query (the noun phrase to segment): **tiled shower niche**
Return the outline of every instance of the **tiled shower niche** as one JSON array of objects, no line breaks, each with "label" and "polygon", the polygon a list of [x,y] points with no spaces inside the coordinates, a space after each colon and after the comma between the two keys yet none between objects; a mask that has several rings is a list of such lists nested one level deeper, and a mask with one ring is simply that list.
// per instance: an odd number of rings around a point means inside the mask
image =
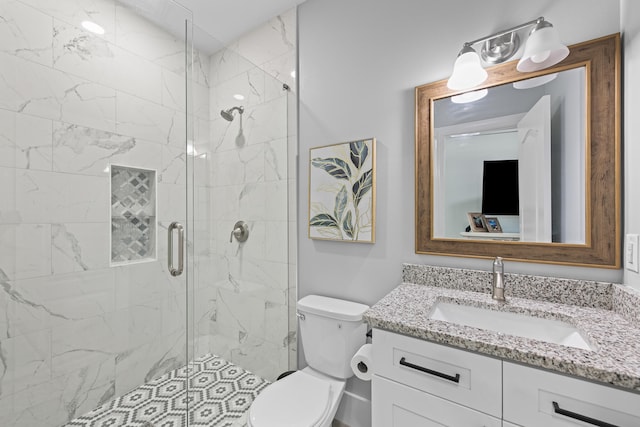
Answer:
[{"label": "tiled shower niche", "polygon": [[121,166],[111,165],[111,264],[118,264],[143,261],[156,259],[156,171]]}]

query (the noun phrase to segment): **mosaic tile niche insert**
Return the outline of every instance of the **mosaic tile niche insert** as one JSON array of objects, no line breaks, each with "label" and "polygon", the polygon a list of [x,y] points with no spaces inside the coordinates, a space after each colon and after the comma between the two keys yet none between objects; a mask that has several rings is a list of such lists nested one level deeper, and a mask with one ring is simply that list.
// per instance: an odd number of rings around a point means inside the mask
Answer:
[{"label": "mosaic tile niche insert", "polygon": [[119,263],[136,262],[156,259],[156,171],[111,165],[111,263]]}]

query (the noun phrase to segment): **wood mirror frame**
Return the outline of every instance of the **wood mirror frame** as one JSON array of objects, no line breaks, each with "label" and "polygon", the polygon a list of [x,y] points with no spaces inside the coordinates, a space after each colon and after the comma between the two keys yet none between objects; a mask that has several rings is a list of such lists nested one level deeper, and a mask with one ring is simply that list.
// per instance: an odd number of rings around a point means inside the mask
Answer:
[{"label": "wood mirror frame", "polygon": [[621,260],[620,224],[621,184],[620,107],[621,103],[620,82],[620,33],[570,46],[570,55],[556,66],[538,72],[522,74],[516,70],[517,60],[487,68],[489,76],[486,82],[472,90],[490,87],[582,66],[586,67],[586,108],[587,116],[585,177],[591,177],[586,183],[586,244],[578,244],[492,241],[433,238],[433,196],[432,183],[433,133],[432,110],[435,100],[454,95],[460,92],[448,89],[444,80],[415,87],[415,105],[416,231],[416,253],[466,257],[491,258],[498,256],[518,261],[573,265],[607,268],[620,268]]}]

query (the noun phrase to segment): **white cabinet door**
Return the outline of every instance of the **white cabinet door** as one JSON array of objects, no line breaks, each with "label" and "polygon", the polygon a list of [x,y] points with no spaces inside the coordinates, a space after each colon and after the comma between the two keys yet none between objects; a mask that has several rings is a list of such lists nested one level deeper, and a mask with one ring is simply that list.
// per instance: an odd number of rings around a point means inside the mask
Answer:
[{"label": "white cabinet door", "polygon": [[624,427],[640,426],[640,394],[632,393],[534,368],[503,362],[503,418],[526,427],[539,427],[617,426]]},{"label": "white cabinet door", "polygon": [[502,361],[496,359],[410,337],[376,329],[372,332],[374,337],[373,352],[373,363],[377,375],[381,376],[491,415],[501,418],[502,412]]},{"label": "white cabinet door", "polygon": [[501,427],[501,420],[486,414],[482,413],[387,379],[374,375],[372,382],[372,427]]}]

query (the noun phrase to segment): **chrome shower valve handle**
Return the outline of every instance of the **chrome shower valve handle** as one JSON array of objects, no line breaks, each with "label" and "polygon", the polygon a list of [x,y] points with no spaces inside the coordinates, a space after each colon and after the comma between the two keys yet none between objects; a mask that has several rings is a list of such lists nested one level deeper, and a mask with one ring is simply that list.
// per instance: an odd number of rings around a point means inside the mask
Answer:
[{"label": "chrome shower valve handle", "polygon": [[237,221],[234,226],[231,232],[230,237],[230,242],[232,244],[234,236],[238,242],[241,243],[245,242],[249,236],[249,229],[247,224],[243,221]]}]

